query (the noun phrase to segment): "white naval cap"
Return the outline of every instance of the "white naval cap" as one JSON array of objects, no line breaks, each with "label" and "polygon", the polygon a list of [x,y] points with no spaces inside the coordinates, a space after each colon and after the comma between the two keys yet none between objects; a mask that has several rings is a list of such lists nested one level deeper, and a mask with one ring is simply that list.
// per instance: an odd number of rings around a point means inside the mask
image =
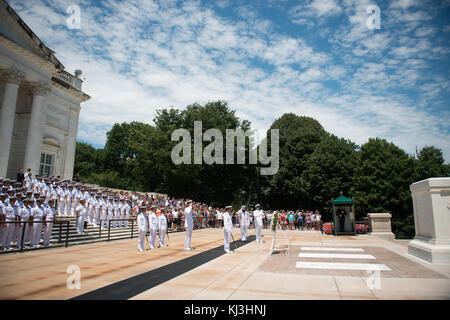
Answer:
[{"label": "white naval cap", "polygon": [[255,207],[256,209],[256,207],[260,207],[260,204],[256,204]]},{"label": "white naval cap", "polygon": [[232,207],[232,206],[226,206],[225,209],[233,208]]}]

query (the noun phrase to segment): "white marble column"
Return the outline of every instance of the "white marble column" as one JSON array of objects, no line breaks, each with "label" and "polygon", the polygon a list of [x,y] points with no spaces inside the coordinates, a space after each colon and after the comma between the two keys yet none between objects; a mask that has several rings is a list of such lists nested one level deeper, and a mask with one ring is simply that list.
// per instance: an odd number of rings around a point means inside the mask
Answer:
[{"label": "white marble column", "polygon": [[33,100],[30,119],[28,128],[27,141],[25,149],[24,168],[31,168],[33,174],[39,174],[39,166],[44,129],[44,124],[47,100],[47,95],[50,90],[50,85],[40,82],[30,84],[33,96]]},{"label": "white marble column", "polygon": [[63,178],[72,180],[73,176],[74,162],[75,157],[76,141],[78,128],[79,116],[79,110],[71,109],[70,112],[69,124],[67,142],[66,150],[65,165]]},{"label": "white marble column", "polygon": [[2,106],[0,114],[0,177],[6,178],[11,146],[14,122],[19,85],[24,80],[24,74],[14,69],[6,69],[1,72],[6,81],[2,103]]}]

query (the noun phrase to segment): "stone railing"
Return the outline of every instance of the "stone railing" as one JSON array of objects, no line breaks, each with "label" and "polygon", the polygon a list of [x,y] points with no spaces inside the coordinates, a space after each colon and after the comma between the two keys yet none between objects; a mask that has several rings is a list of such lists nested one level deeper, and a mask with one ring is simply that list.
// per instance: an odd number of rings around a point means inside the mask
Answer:
[{"label": "stone railing", "polygon": [[62,70],[56,74],[56,78],[63,81],[64,82],[79,90],[81,90],[81,88],[82,80],[77,77],[64,70]]}]

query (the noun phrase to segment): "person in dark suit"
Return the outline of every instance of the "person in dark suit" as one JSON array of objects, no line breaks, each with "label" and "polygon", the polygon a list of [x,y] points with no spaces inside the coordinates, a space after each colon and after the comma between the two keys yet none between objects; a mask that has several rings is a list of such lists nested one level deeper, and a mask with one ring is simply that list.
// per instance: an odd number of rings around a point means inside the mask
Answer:
[{"label": "person in dark suit", "polygon": [[25,176],[24,177],[24,172],[23,168],[20,168],[18,173],[17,174],[17,182],[19,182],[23,184]]},{"label": "person in dark suit", "polygon": [[342,208],[339,208],[337,211],[337,216],[339,221],[340,227],[339,231],[342,232],[346,231],[345,230],[345,216],[347,215],[346,211]]}]

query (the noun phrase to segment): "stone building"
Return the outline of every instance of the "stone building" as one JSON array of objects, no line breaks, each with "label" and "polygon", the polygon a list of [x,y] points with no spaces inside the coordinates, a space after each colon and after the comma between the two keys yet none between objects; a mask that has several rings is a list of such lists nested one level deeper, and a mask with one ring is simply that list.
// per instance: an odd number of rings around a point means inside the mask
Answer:
[{"label": "stone building", "polygon": [[73,175],[74,159],[80,107],[81,103],[91,98],[82,91],[82,79],[64,70],[64,66],[55,56],[54,52],[43,43],[4,0],[0,0],[0,160],[0,177],[15,178],[19,168],[31,168],[34,174],[47,174],[47,176],[60,176],[64,179],[71,179]]}]

